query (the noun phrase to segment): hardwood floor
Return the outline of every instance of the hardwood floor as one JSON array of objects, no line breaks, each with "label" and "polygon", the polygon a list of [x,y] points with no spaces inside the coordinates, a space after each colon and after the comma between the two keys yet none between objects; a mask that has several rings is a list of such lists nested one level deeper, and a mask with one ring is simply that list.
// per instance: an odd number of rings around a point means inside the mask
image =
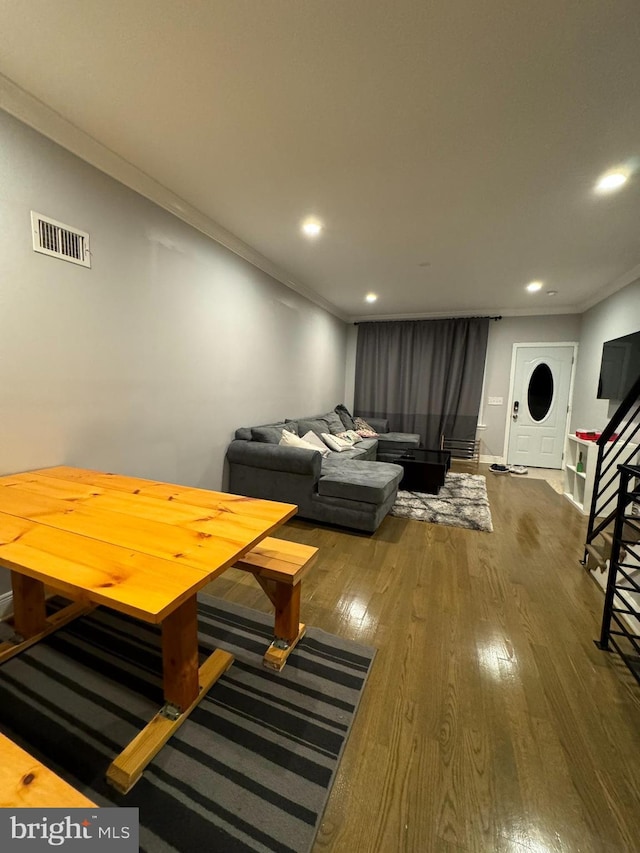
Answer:
[{"label": "hardwood floor", "polygon": [[[618,853],[640,851],[640,688],[616,656],[601,652],[592,643],[598,635],[603,596],[579,563],[587,520],[542,480],[492,475],[481,465],[486,475],[495,532],[488,534],[388,517],[373,537],[293,520],[277,535],[321,547],[320,558],[303,587],[303,618],[306,623],[375,647],[378,652],[312,853],[355,851],[460,853],[464,851],[508,851],[512,853]],[[232,569],[210,586],[212,593],[267,612],[268,602],[253,580]]]}]

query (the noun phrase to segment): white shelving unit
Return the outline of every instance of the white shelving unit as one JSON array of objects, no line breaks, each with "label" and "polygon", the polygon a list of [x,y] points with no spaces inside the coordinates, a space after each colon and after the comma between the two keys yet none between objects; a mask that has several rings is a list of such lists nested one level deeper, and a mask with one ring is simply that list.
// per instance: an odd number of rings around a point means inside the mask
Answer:
[{"label": "white shelving unit", "polygon": [[[598,453],[598,446],[595,441],[590,441],[578,438],[575,434],[569,434],[567,438],[566,457],[566,465],[564,475],[564,495],[582,514],[589,515],[593,493],[594,478]],[[581,460],[583,468],[582,472],[577,470]],[[612,495],[615,490],[615,483],[610,490]],[[606,499],[608,495],[602,496]]]},{"label": "white shelving unit", "polygon": [[[590,510],[598,448],[595,442],[577,438],[574,434],[569,434],[567,442],[565,471],[564,476],[564,495],[582,514],[588,514]],[[581,472],[577,470],[581,459],[584,470]]]}]

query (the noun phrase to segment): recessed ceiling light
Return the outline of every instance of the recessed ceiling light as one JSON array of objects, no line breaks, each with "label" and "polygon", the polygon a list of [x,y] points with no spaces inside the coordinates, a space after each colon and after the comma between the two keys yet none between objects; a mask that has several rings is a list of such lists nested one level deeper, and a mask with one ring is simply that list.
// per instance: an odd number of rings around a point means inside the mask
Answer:
[{"label": "recessed ceiling light", "polygon": [[535,292],[539,291],[542,287],[542,282],[538,281],[533,281],[526,286],[526,290],[530,292]]},{"label": "recessed ceiling light", "polygon": [[307,219],[303,222],[301,227],[304,234],[310,237],[315,237],[319,235],[322,230],[322,224],[316,219],[309,218],[311,219]]},{"label": "recessed ceiling light", "polygon": [[370,293],[365,296],[365,300],[369,303],[373,303],[378,300],[377,299],[377,295],[373,293]]},{"label": "recessed ceiling light", "polygon": [[600,177],[595,187],[596,192],[601,193],[609,193],[621,188],[627,181],[629,176],[628,173],[622,170],[613,170]]},{"label": "recessed ceiling light", "polygon": [[558,294],[558,291],[556,290],[549,290],[546,292],[548,296],[554,296]]}]

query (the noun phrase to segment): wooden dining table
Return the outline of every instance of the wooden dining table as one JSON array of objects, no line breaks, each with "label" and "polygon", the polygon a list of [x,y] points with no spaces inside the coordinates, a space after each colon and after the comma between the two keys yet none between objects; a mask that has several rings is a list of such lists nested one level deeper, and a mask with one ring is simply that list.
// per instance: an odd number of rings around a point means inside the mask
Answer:
[{"label": "wooden dining table", "polygon": [[[162,627],[162,669],[164,705],[147,725],[108,767],[107,780],[123,793],[130,790],[154,756],[233,661],[232,655],[218,648],[199,666],[197,593],[296,513],[297,506],[116,474],[62,466],[0,477],[0,565],[11,571],[13,598],[13,637],[0,645],[0,664],[99,605]],[[49,588],[64,595],[72,603],[47,616],[46,593]]]}]

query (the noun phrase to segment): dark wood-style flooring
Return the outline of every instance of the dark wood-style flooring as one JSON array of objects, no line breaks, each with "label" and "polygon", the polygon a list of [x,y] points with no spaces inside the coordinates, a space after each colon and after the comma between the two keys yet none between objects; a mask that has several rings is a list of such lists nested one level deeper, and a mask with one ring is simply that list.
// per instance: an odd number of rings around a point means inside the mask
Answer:
[{"label": "dark wood-style flooring", "polygon": [[[486,475],[495,532],[489,534],[387,517],[375,535],[367,536],[293,520],[277,535],[320,547],[320,558],[303,586],[303,618],[308,624],[376,647],[378,652],[312,853],[366,851],[426,853],[481,851],[520,853],[621,853],[640,850],[640,688],[615,655],[599,651],[592,642],[598,636],[603,595],[579,563],[587,521],[544,481],[491,474]],[[267,599],[251,578],[232,569],[210,586],[212,593],[268,612]]]}]

